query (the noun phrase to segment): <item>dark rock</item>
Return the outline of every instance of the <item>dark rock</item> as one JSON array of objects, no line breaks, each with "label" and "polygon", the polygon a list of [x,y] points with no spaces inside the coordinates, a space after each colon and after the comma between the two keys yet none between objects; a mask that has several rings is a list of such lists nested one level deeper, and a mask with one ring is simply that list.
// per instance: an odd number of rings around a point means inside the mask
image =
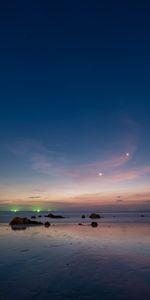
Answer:
[{"label": "dark rock", "polygon": [[85,215],[81,215],[83,216],[80,218],[85,219]]},{"label": "dark rock", "polygon": [[22,225],[11,225],[11,229],[15,231],[20,230],[18,231],[22,230],[26,230],[28,228],[26,226]]},{"label": "dark rock", "polygon": [[29,226],[30,224],[33,225],[43,225],[43,223],[41,222],[36,221],[32,221],[30,220]]},{"label": "dark rock", "polygon": [[93,222],[92,221],[91,226],[96,228],[97,226],[98,228],[98,223],[97,222]]},{"label": "dark rock", "polygon": [[44,226],[45,224],[45,227],[49,228],[47,227],[50,227],[51,224],[49,222],[45,222]]},{"label": "dark rock", "polygon": [[37,216],[40,218],[43,216],[41,215]]},{"label": "dark rock", "polygon": [[145,217],[144,214],[141,214],[141,217],[144,218]]},{"label": "dark rock", "polygon": [[46,216],[45,217],[56,219],[60,219],[65,218],[63,216],[59,215],[55,215],[51,213],[50,213]]},{"label": "dark rock", "polygon": [[89,216],[89,218],[94,219],[100,219],[101,217],[99,214],[93,213]]},{"label": "dark rock", "polygon": [[36,216],[31,216],[31,219],[36,219]]},{"label": "dark rock", "polygon": [[81,226],[84,224],[80,223],[77,225]]},{"label": "dark rock", "polygon": [[37,221],[33,221],[27,218],[25,218],[15,217],[10,223],[11,227],[13,225],[43,225],[43,223]]}]

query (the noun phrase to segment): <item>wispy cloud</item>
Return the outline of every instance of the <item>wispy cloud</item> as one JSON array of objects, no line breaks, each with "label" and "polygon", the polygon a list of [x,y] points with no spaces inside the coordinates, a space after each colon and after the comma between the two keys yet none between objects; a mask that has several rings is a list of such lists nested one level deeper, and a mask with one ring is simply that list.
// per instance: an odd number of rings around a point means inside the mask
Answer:
[{"label": "wispy cloud", "polygon": [[113,182],[128,181],[140,178],[142,176],[150,174],[150,166],[143,166],[143,167],[132,169],[125,171],[114,173],[112,175],[108,176],[107,175],[105,176],[104,177],[105,180]]},{"label": "wispy cloud", "polygon": [[30,196],[27,198],[32,199],[38,199],[42,197],[40,196]]},{"label": "wispy cloud", "polygon": [[[32,170],[42,174],[62,180],[71,180],[78,183],[79,185],[85,183],[91,183],[93,182],[98,184],[105,183],[111,184],[119,182],[124,182],[134,180],[140,177],[145,175],[150,174],[150,166],[143,166],[139,168],[131,168],[128,163],[132,158],[137,147],[136,147],[135,143],[131,143],[129,138],[130,143],[128,145],[122,153],[109,156],[102,159],[92,161],[88,163],[79,163],[74,161],[70,161],[58,153],[54,152],[37,142],[29,139],[25,140],[19,140],[19,141],[11,147],[11,151],[16,155],[20,155],[25,157],[29,164]],[[136,123],[128,119],[128,125],[132,128],[131,133],[132,131],[131,137],[135,134],[137,127]],[[126,165],[128,166],[127,170],[123,170]],[[99,173],[103,174],[100,178]]]}]

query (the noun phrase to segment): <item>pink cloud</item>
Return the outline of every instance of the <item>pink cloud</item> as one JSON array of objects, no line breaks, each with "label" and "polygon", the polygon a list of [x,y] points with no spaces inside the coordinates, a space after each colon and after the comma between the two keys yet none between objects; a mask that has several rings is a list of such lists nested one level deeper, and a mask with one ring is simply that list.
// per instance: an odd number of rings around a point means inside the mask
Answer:
[{"label": "pink cloud", "polygon": [[[92,182],[100,184],[101,183],[112,183],[128,181],[136,179],[142,176],[150,173],[150,166],[133,169],[127,171],[123,171],[122,168],[131,160],[136,149],[136,146],[132,144],[128,145],[125,149],[126,151],[120,155],[117,155],[89,163],[76,165],[73,161],[68,163],[68,161],[61,157],[57,155],[53,156],[52,152],[45,148],[41,145],[31,140],[23,140],[21,143],[21,140],[14,151],[16,155],[17,154],[26,154],[29,161],[32,169],[42,174],[49,176],[56,176],[61,179],[69,179],[79,184],[84,182],[88,184]],[[132,127],[137,127],[133,122],[129,121],[129,125]],[[99,173],[103,173],[103,176],[99,177]],[[126,152],[130,153],[127,157]]]},{"label": "pink cloud", "polygon": [[88,182],[93,182],[101,184],[113,184],[121,182],[131,181],[139,178],[142,176],[150,174],[150,166],[145,166],[147,167],[143,167],[136,169],[131,169],[133,170],[118,172],[120,171],[114,172],[110,175],[105,175],[104,173],[102,177],[98,177],[97,173],[96,175],[95,173],[94,176],[90,176],[90,175],[84,177],[80,177],[80,181],[81,180]]},{"label": "pink cloud", "polygon": [[146,167],[135,168],[137,169],[132,169],[128,171],[120,172],[121,173],[114,174],[110,176],[106,176],[105,179],[109,180],[109,179],[114,182],[124,181],[128,181],[133,180],[145,175],[150,174],[150,166],[144,166]]},{"label": "pink cloud", "polygon": [[[88,164],[83,164],[76,167],[69,167],[64,164],[56,164],[56,162],[52,162],[47,156],[39,154],[33,155],[30,159],[33,169],[46,175],[57,176],[64,176],[64,178],[69,178],[75,181],[83,183],[84,182],[100,182],[111,182],[113,183],[133,180],[150,173],[150,166],[146,166],[139,168],[133,169],[126,171],[121,171],[120,168],[124,166],[132,157],[132,152],[130,152],[130,156],[122,155],[114,157],[104,161],[99,161]],[[98,174],[102,172],[103,176],[100,178]]]}]

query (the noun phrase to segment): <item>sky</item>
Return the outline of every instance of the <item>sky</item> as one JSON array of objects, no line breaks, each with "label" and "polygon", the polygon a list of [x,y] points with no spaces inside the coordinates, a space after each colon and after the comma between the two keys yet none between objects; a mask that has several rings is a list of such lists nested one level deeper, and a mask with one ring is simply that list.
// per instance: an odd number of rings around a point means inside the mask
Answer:
[{"label": "sky", "polygon": [[105,207],[117,209],[141,209],[150,210],[150,141],[149,137],[150,129],[150,90],[149,86],[150,78],[150,3],[146,1],[46,1],[9,1],[3,1],[0,12],[0,210],[9,209],[30,209],[36,207],[43,209],[74,209],[100,207]]}]

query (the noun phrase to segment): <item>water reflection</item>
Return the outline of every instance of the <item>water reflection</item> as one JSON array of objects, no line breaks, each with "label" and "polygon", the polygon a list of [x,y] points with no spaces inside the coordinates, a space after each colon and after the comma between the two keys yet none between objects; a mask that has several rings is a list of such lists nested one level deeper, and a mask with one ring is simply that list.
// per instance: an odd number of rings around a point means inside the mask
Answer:
[{"label": "water reflection", "polygon": [[13,231],[6,225],[0,226],[0,237],[1,241],[0,248],[1,253],[0,258],[0,276],[2,279],[0,289],[0,299],[27,299],[25,300],[33,299],[40,300],[52,298],[65,300],[66,299],[86,299],[97,300],[102,299],[106,300],[115,299],[134,299],[138,300],[143,299],[150,299],[150,226],[145,224],[102,224],[96,228],[86,225],[82,226],[74,225],[56,225],[49,228],[41,227],[30,227],[25,230]]},{"label": "water reflection", "polygon": [[18,231],[22,230],[26,230],[28,228],[26,226],[18,225],[20,226],[14,225],[12,225],[11,228],[13,230],[17,230],[15,231],[20,230]]}]

